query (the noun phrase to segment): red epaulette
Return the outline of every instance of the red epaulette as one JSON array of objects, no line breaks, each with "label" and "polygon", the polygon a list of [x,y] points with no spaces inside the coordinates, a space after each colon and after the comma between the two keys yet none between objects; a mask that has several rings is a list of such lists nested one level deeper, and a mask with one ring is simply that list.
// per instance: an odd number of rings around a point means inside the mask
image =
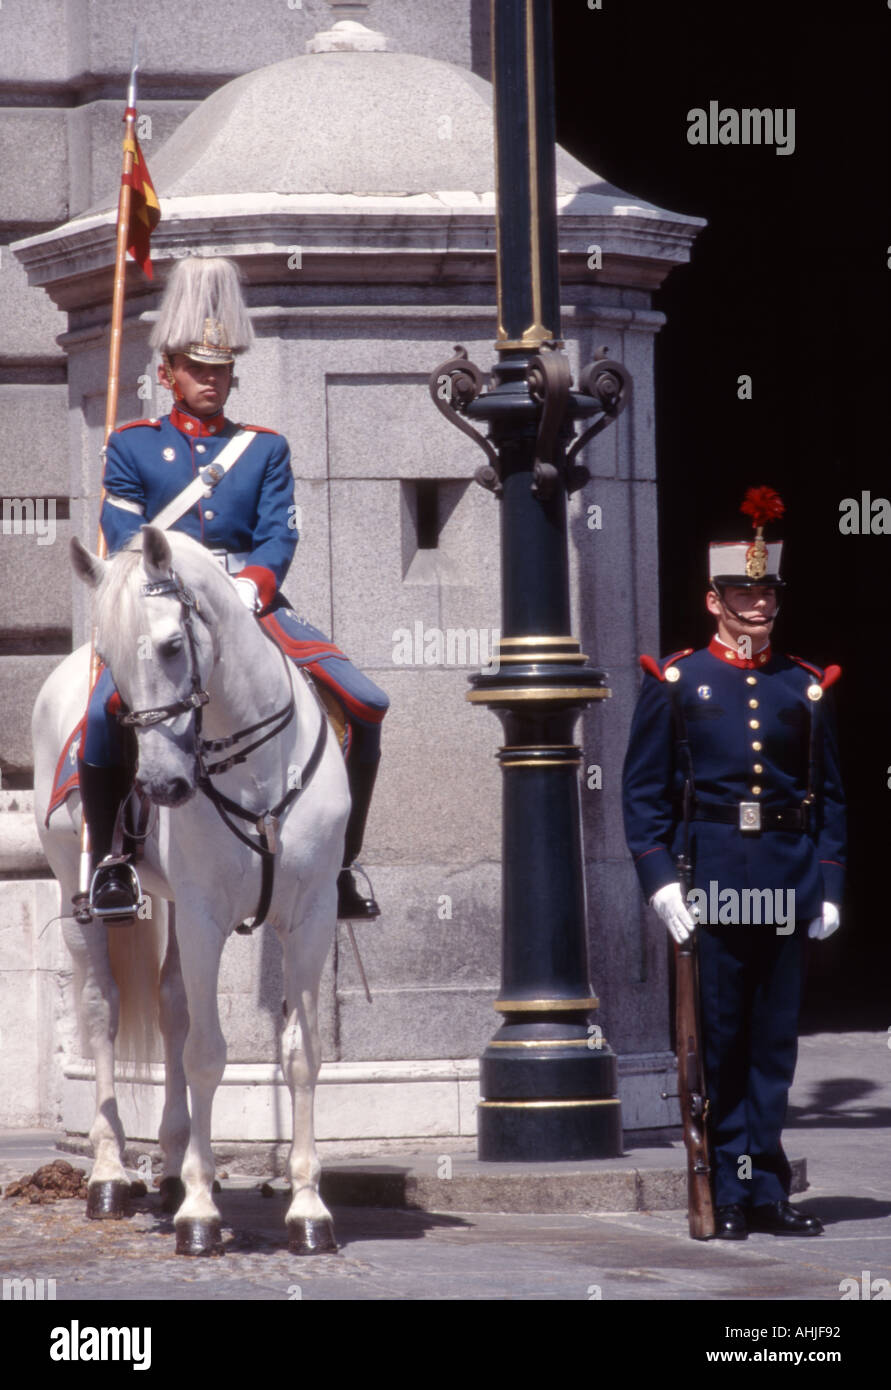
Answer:
[{"label": "red epaulette", "polygon": [[685,649],[673,654],[663,661],[662,667],[652,656],[644,654],[639,657],[639,664],[644,671],[661,681],[666,681],[665,672],[678,661],[692,654],[695,649]]},{"label": "red epaulette", "polygon": [[270,428],[241,422],[239,426],[240,428],[254,432],[274,434],[278,434],[278,431]]},{"label": "red epaulette", "polygon": [[116,432],[121,432],[136,427],[151,427],[155,429],[160,429],[161,423],[159,419],[140,419],[117,426]]},{"label": "red epaulette", "polygon": [[790,653],[788,657],[809,672],[824,691],[831,687],[840,677],[842,673],[841,667],[837,665],[830,665],[824,670]]}]

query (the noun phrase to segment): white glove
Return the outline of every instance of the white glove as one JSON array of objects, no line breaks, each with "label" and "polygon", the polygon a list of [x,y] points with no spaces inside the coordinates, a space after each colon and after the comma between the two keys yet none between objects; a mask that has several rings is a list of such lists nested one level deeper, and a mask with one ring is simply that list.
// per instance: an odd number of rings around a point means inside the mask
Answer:
[{"label": "white glove", "polygon": [[808,929],[808,936],[813,939],[824,940],[833,934],[840,925],[840,911],[838,906],[829,902],[824,902],[822,916],[813,919],[810,923]]},{"label": "white glove", "polygon": [[681,945],[693,933],[696,923],[682,896],[680,885],[672,881],[656,892],[650,901],[650,905],[654,908],[676,942]]},{"label": "white glove", "polygon": [[260,609],[259,591],[253,580],[248,577],[235,577],[234,582],[241,600],[255,614]]}]

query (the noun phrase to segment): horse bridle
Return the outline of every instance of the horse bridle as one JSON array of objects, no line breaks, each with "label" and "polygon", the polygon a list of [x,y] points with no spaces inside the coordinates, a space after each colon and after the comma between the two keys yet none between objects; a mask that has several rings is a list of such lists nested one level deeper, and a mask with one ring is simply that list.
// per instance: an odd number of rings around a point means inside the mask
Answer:
[{"label": "horse bridle", "polygon": [[[117,716],[121,725],[147,728],[190,710],[196,715],[196,734],[200,734],[200,708],[209,702],[210,695],[201,687],[196,640],[191,617],[193,612],[204,620],[197,600],[192,591],[185,587],[175,572],[171,571],[169,578],[143,584],[140,591],[142,597],[151,597],[173,594],[178,598],[183,610],[183,624],[188,640],[191,671],[191,693],[180,700],[162,707],[132,712],[122,712]],[[201,739],[196,737],[196,747],[200,747]]]},{"label": "horse bridle", "polygon": [[[168,578],[144,583],[141,587],[141,597],[175,595],[182,607],[182,621],[189,647],[191,692],[183,698],[161,707],[118,713],[121,725],[144,729],[191,710],[195,723],[196,785],[210,800],[229,829],[253,851],[261,856],[262,872],[260,897],[250,930],[264,920],[272,895],[277,832],[280,818],[308,785],[319,764],[326,743],[327,717],[318,700],[321,718],[319,731],[312,753],[301,773],[299,785],[291,787],[276,804],[258,817],[216,789],[210,779],[245,761],[249,754],[284,730],[296,713],[296,705],[287,657],[261,625],[261,630],[279,653],[284,664],[290,695],[288,704],[265,718],[227,737],[207,741],[201,736],[202,708],[211,698],[201,684],[197,645],[192,619],[193,613],[206,622],[196,598],[172,569]],[[239,752],[208,766],[204,754],[225,750],[264,728],[267,732]],[[231,814],[253,823],[259,838],[255,841],[230,820]]]}]

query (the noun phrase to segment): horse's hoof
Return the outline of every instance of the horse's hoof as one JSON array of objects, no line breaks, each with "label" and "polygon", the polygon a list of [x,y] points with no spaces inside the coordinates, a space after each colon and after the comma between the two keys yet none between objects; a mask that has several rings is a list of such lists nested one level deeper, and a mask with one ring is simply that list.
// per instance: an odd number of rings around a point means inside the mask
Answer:
[{"label": "horse's hoof", "polygon": [[289,1252],[298,1255],[310,1255],[336,1253],[338,1249],[332,1221],[328,1219],[295,1218],[287,1222],[289,1241]]},{"label": "horse's hoof", "polygon": [[222,1254],[220,1221],[215,1219],[210,1220],[190,1218],[176,1223],[176,1253],[189,1256],[205,1256]]},{"label": "horse's hoof", "polygon": [[161,1179],[159,1190],[162,1212],[173,1215],[179,1208],[185,1198],[185,1188],[182,1178],[169,1176]]},{"label": "horse's hoof", "polygon": [[125,1216],[130,1188],[129,1182],[121,1180],[106,1180],[89,1183],[86,1209],[86,1217],[93,1220],[110,1219],[121,1219]]}]

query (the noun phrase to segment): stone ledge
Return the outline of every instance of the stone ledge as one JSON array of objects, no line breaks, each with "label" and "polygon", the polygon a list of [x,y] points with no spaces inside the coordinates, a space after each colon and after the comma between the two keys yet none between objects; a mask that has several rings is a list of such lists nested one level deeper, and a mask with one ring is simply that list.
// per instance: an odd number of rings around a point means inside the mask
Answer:
[{"label": "stone ledge", "polygon": [[[502,1212],[543,1214],[685,1210],[687,1198],[686,1160],[683,1145],[676,1142],[666,1147],[631,1150],[620,1158],[561,1163],[492,1164],[479,1162],[471,1152],[447,1152],[449,1144],[442,1144],[440,1153],[380,1153],[385,1162],[326,1157],[324,1143],[318,1147],[324,1165],[320,1195],[333,1206],[381,1207],[438,1212]],[[288,1145],[214,1144],[215,1161],[231,1175],[285,1176]],[[807,1160],[803,1157],[792,1160],[792,1195],[808,1190]],[[88,1140],[70,1137],[56,1143],[63,1153],[90,1154]],[[159,1160],[156,1146],[126,1149],[125,1164],[134,1167],[145,1153]]]}]

